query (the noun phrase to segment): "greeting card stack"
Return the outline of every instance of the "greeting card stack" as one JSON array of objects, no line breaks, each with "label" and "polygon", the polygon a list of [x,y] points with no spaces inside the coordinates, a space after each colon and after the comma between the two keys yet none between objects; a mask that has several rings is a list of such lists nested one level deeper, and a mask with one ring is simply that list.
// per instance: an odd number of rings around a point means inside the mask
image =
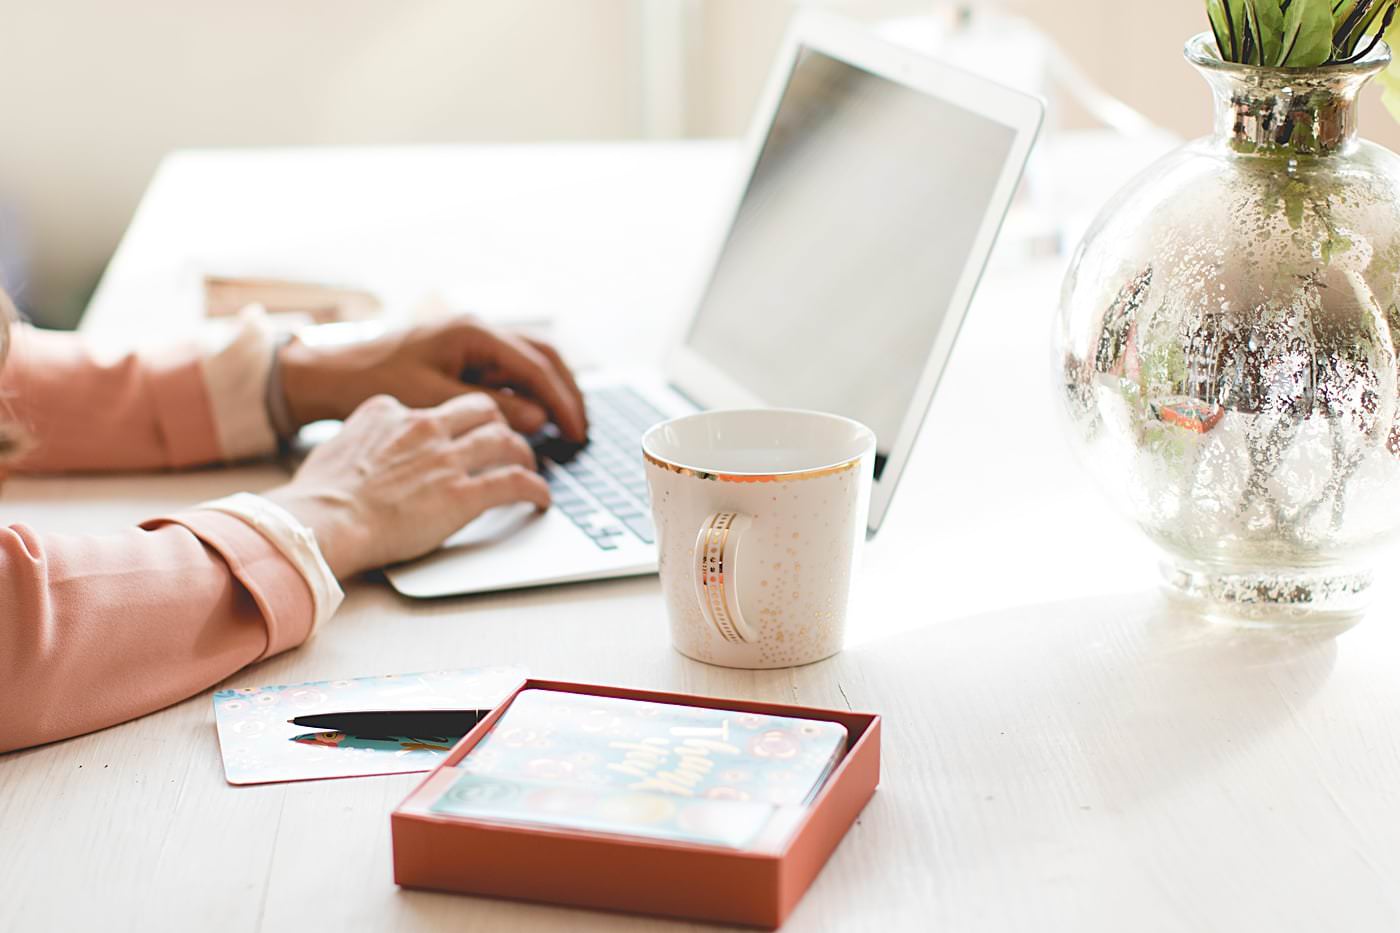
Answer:
[{"label": "greeting card stack", "polygon": [[776,927],[795,904],[879,783],[879,718],[861,714],[541,681],[529,681],[466,736],[393,815],[395,879],[405,885]]}]

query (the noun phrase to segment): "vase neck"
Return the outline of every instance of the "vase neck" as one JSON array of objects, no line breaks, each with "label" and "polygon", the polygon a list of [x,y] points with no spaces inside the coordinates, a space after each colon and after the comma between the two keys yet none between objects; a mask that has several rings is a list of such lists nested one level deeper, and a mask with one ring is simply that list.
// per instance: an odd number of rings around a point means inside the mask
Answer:
[{"label": "vase neck", "polygon": [[1201,34],[1187,43],[1186,56],[1208,81],[1215,101],[1215,140],[1235,154],[1282,157],[1321,157],[1348,153],[1357,146],[1358,96],[1365,83],[1389,63],[1389,50],[1383,42],[1356,62],[1309,68],[1271,68],[1220,61],[1209,34]]},{"label": "vase neck", "polygon": [[1325,156],[1347,153],[1356,146],[1358,114],[1357,95],[1368,75],[1350,80],[1299,79],[1298,75],[1261,73],[1246,80],[1216,72],[1208,75],[1215,101],[1215,139],[1237,154],[1269,156]]}]

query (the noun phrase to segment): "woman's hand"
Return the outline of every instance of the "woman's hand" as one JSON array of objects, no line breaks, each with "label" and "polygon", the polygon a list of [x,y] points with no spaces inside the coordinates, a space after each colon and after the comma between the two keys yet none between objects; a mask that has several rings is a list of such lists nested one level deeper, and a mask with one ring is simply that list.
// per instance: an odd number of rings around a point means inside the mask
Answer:
[{"label": "woman's hand", "polygon": [[491,507],[525,501],[545,510],[551,501],[547,484],[535,471],[535,455],[521,436],[510,429],[495,402],[483,392],[455,396],[433,408],[411,410],[388,396],[372,397],[352,413],[336,436],[315,448],[288,484],[265,494],[313,530],[330,569],[342,580],[359,572],[427,554],[458,529]]},{"label": "woman's hand", "polygon": [[566,439],[579,443],[586,440],[587,425],[582,395],[558,352],[546,342],[489,327],[470,317],[455,317],[349,345],[316,347],[293,340],[280,351],[282,383],[290,415],[296,427],[321,419],[344,419],[366,399],[377,394],[391,395],[412,408],[432,407],[465,393],[479,393],[491,397],[514,429],[532,435],[552,420]]}]

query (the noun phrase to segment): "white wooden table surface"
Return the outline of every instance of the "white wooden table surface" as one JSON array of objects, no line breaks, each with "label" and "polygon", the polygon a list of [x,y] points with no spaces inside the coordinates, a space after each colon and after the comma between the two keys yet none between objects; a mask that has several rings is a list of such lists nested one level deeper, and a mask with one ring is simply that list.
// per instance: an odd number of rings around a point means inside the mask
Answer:
[{"label": "white wooden table surface", "polygon": [[[374,580],[351,584],[343,611],[313,643],[238,674],[229,684],[264,684],[479,664],[521,663],[538,675],[877,711],[886,717],[883,784],[787,925],[795,930],[1396,930],[1400,925],[1400,657],[1393,599],[1337,639],[1215,629],[1176,612],[1156,590],[1152,553],[1110,515],[1077,473],[1060,435],[1047,346],[1062,260],[1023,262],[1007,247],[992,265],[883,532],[868,546],[849,650],[827,662],[791,671],[741,672],[706,667],[671,651],[655,577],[414,604]],[[161,167],[92,307],[89,330],[138,337],[190,326],[202,272],[278,274],[378,287],[397,304],[431,283],[456,303],[513,316],[560,315],[566,342],[604,357],[614,342],[636,359],[653,354],[683,304],[703,243],[720,220],[734,149],[723,143],[177,153]],[[0,930],[684,929],[681,923],[398,889],[391,882],[388,813],[417,780],[413,775],[235,788],[224,783],[207,693],[126,726],[0,758]],[[282,478],[273,466],[164,476],[14,481],[5,487],[0,516],[54,530],[98,530],[239,488],[266,488]],[[1085,177],[1109,187],[1133,166],[1108,148],[1087,146],[1071,160]],[[1053,203],[1101,198],[1092,184]]]}]

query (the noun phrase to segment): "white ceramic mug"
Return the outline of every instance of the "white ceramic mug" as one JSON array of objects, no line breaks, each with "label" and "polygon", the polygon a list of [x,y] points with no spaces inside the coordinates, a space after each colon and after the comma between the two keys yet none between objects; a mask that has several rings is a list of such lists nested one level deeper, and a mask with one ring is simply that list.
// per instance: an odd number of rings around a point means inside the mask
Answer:
[{"label": "white ceramic mug", "polygon": [[779,668],[815,662],[839,652],[843,644],[854,565],[866,528],[875,449],[874,432],[856,421],[825,413],[775,409],[704,411],[651,427],[642,440],[658,542],[661,578],[668,605],[673,642],[678,651],[700,661],[738,668]]}]

